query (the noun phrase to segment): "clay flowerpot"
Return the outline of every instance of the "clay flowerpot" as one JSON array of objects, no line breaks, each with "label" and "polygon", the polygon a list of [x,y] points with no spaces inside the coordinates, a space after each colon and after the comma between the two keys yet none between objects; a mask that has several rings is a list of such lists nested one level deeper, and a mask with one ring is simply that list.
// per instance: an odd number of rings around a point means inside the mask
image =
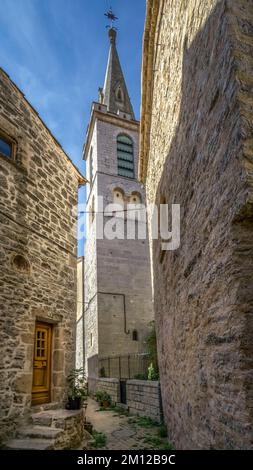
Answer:
[{"label": "clay flowerpot", "polygon": [[109,401],[103,401],[102,404],[103,409],[104,408],[108,408],[110,404]]}]

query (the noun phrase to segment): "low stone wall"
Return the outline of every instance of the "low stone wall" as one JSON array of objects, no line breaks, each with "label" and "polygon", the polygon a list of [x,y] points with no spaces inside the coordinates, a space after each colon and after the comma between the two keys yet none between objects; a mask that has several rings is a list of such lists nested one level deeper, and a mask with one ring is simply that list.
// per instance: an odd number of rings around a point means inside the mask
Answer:
[{"label": "low stone wall", "polygon": [[[160,381],[135,380],[126,380],[126,402],[130,414],[149,417],[156,422],[161,423],[163,419],[162,407],[160,395]],[[93,377],[88,379],[89,389],[90,395],[95,395],[96,391],[106,391],[111,397],[113,403],[120,404],[121,399],[120,396],[120,380],[116,378],[95,378]]]},{"label": "low stone wall", "polygon": [[130,414],[135,414],[141,416],[146,416],[159,423],[163,422],[162,421],[162,408],[160,394],[160,383],[157,381],[135,380],[128,380],[126,385],[127,389],[127,405],[128,405]]},{"label": "low stone wall", "polygon": [[96,391],[103,391],[107,392],[110,396],[112,400],[112,403],[118,403],[120,400],[120,392],[119,379],[113,378],[89,378],[89,393],[90,393],[95,395]]},{"label": "low stone wall", "polygon": [[84,430],[84,417],[83,410],[71,411],[59,410],[59,415],[56,415],[55,419],[52,420],[52,426],[63,430],[64,432],[56,439],[54,447],[55,450],[73,449],[86,439],[90,438],[89,434]]}]

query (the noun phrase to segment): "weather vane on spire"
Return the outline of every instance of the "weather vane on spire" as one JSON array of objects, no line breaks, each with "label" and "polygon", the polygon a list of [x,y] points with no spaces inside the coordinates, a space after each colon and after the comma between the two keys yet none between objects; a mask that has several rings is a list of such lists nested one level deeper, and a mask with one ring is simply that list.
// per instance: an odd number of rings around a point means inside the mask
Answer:
[{"label": "weather vane on spire", "polygon": [[113,29],[117,29],[113,26],[114,22],[118,20],[118,17],[116,17],[112,10],[112,7],[110,7],[110,9],[103,15],[106,16],[110,21],[110,25],[107,25],[107,28]]}]

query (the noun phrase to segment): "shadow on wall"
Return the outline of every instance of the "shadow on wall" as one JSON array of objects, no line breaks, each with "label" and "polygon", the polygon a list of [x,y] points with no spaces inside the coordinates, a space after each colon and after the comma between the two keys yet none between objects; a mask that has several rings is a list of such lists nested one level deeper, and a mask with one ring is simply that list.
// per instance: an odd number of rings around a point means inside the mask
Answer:
[{"label": "shadow on wall", "polygon": [[[163,402],[163,406],[171,440],[178,449],[231,448],[243,449],[251,447],[250,440],[252,417],[250,413],[250,369],[252,365],[252,322],[248,319],[253,303],[253,206],[247,203],[249,184],[245,173],[243,139],[249,131],[247,124],[241,120],[238,97],[238,90],[250,91],[242,77],[238,82],[238,70],[249,67],[245,55],[250,53],[250,46],[239,42],[232,29],[241,29],[248,15],[241,9],[242,18],[234,17],[232,25],[224,1],[217,4],[202,29],[187,48],[187,37],[184,44],[180,114],[176,131],[168,152],[156,196],[157,205],[162,200],[170,205],[178,202],[181,206],[181,247],[176,251],[167,253],[161,258],[160,241],[153,241],[155,307]],[[239,53],[234,57],[232,40],[237,42]]]}]

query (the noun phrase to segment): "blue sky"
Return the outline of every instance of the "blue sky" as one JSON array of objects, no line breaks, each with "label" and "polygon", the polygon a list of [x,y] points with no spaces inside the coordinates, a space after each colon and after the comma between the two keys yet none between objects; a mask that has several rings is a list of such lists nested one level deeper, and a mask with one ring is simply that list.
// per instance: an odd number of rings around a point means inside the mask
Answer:
[{"label": "blue sky", "polygon": [[[142,37],[145,17],[145,0],[0,0],[0,65],[23,92],[82,173],[85,173],[85,166],[81,156],[85,133],[89,118],[91,102],[97,99],[98,87],[103,85],[108,52],[108,44],[106,27],[107,21],[103,13],[111,6],[119,18],[118,25],[118,50],[134,110],[137,118],[139,118],[140,103],[140,84]],[[81,190],[80,201],[84,200],[85,194]]]}]

